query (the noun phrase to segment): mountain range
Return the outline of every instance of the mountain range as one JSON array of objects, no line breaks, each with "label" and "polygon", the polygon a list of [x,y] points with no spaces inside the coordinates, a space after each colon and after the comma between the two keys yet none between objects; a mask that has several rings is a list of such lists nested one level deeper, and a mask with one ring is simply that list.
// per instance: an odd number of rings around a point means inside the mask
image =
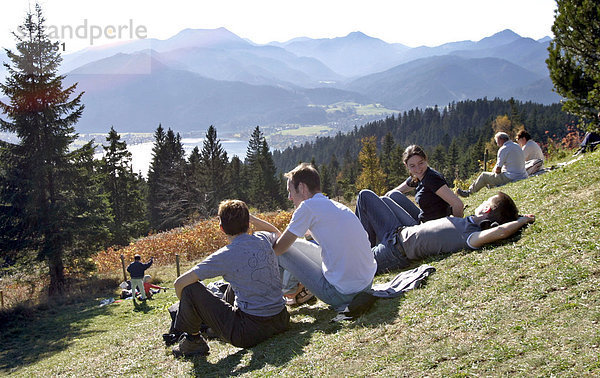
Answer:
[{"label": "mountain range", "polygon": [[[255,126],[280,128],[286,125],[304,125],[327,124],[338,130],[383,117],[382,114],[360,115],[353,111],[328,111],[334,104],[380,104],[382,108],[404,111],[415,107],[444,106],[453,101],[486,97],[514,98],[547,104],[557,102],[561,99],[553,92],[545,62],[549,37],[536,41],[505,30],[478,41],[458,41],[434,47],[411,48],[400,44],[391,44],[356,31],[344,37],[325,39],[296,38],[289,41],[259,45],[238,36],[224,28],[213,29],[185,29],[167,40],[143,39],[107,46],[92,47],[64,56],[60,72],[66,76],[66,85],[77,82],[86,107],[77,127],[79,133],[105,132],[113,125],[119,132],[153,132],[159,123],[180,132],[205,130],[211,123],[221,132],[246,132]],[[0,60],[6,61],[5,53],[0,51]],[[6,73],[2,67],[0,77]]]}]

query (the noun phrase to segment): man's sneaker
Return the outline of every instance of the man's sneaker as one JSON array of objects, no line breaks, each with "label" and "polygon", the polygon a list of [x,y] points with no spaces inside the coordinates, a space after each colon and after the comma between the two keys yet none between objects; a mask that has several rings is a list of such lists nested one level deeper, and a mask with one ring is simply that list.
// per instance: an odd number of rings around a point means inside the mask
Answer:
[{"label": "man's sneaker", "polygon": [[186,335],[180,338],[179,344],[172,348],[173,354],[177,357],[183,356],[187,357],[199,355],[209,355],[209,347],[205,340],[203,339],[201,335],[193,336]]},{"label": "man's sneaker", "polygon": [[470,190],[463,190],[459,188],[457,188],[456,192],[459,196],[464,197],[469,197],[470,193]]}]

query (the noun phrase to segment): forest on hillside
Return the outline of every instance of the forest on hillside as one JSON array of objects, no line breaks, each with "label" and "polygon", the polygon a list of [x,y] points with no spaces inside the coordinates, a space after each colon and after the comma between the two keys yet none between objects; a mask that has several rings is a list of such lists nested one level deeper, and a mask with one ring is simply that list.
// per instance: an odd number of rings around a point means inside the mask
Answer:
[{"label": "forest on hillside", "polygon": [[[402,146],[417,144],[432,152],[441,148],[445,151],[453,144],[461,151],[466,151],[475,144],[481,144],[480,138],[491,140],[493,134],[492,123],[498,116],[507,115],[512,123],[527,130],[538,143],[546,144],[549,138],[560,140],[569,132],[568,126],[577,124],[577,118],[563,112],[560,104],[545,105],[533,103],[499,99],[489,100],[485,98],[476,100],[468,100],[450,104],[442,109],[437,107],[422,109],[417,108],[357,127],[351,132],[345,134],[340,133],[332,137],[319,137],[314,141],[297,146],[289,147],[282,151],[274,151],[273,156],[277,169],[284,172],[292,168],[300,161],[315,161],[319,164],[328,164],[333,155],[337,158],[356,157],[361,147],[360,139],[374,135],[378,146],[381,150],[386,135],[390,134],[396,144]],[[474,171],[465,171],[460,176],[471,175]]]},{"label": "forest on hillside", "polygon": [[495,158],[497,148],[492,141],[495,131],[505,131],[513,138],[520,129],[527,129],[534,140],[542,145],[543,149],[553,148],[556,143],[575,130],[579,119],[563,112],[559,104],[548,105],[499,99],[489,100],[485,98],[452,103],[441,109],[437,107],[422,109],[416,108],[397,115],[363,125],[346,134],[340,133],[332,137],[319,137],[314,141],[273,152],[273,159],[279,172],[286,172],[302,161],[309,161],[318,167],[323,177],[323,191],[333,196],[342,196],[349,199],[366,184],[359,181],[365,164],[358,161],[359,152],[367,147],[367,143],[374,143],[376,164],[380,167],[385,179],[381,190],[389,190],[408,177],[401,158],[404,148],[412,144],[418,144],[424,147],[429,156],[430,165],[444,174],[451,187],[455,179],[464,180],[483,168],[484,155],[486,151],[490,160]]}]

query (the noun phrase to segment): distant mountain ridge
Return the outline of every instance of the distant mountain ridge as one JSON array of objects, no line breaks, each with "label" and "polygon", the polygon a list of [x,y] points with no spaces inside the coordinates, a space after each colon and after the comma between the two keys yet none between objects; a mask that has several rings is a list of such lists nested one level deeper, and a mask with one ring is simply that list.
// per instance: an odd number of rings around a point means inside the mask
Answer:
[{"label": "distant mountain ridge", "polygon": [[[329,106],[336,108],[339,103],[380,104],[386,108],[402,111],[417,107],[444,106],[451,102],[469,99],[502,97],[549,104],[561,100],[553,91],[545,63],[549,38],[535,40],[522,37],[508,29],[477,41],[459,41],[436,46],[411,48],[398,43],[389,43],[357,31],[343,37],[316,39],[301,37],[260,46],[223,28],[213,29],[185,29],[167,40],[143,39],[107,46],[97,46],[64,56],[61,72],[67,76],[67,83],[79,82],[78,91],[86,91],[83,98],[86,108],[76,130],[82,132],[104,132],[112,126],[121,132],[138,131],[152,132],[159,123],[181,132],[204,130],[213,123],[220,131],[235,132],[248,130],[258,124],[262,126],[327,124],[339,131],[378,117],[353,114],[352,108],[342,112],[326,111]],[[7,61],[4,53],[0,51],[0,59]]]}]

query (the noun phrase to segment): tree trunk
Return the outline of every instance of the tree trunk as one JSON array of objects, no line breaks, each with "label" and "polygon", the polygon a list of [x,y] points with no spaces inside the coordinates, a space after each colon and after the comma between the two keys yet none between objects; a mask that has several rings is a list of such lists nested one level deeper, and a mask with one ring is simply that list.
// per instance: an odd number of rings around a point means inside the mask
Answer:
[{"label": "tree trunk", "polygon": [[48,292],[49,296],[55,296],[62,295],[65,290],[65,284],[64,267],[60,253],[56,251],[53,251],[54,253],[49,254],[47,259],[49,271],[50,279],[49,291]]}]

